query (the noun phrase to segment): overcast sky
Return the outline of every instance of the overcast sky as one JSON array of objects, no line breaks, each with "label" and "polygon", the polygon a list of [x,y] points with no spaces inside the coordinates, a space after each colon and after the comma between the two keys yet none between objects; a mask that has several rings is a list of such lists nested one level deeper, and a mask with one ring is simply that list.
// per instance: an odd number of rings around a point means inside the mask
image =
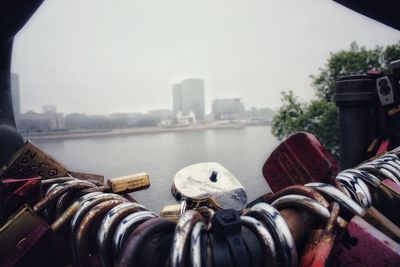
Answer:
[{"label": "overcast sky", "polygon": [[140,112],[160,108],[172,108],[171,84],[181,79],[193,77],[205,79],[207,112],[213,99],[227,97],[241,97],[247,107],[279,107],[282,90],[292,90],[304,100],[312,99],[314,92],[310,85],[309,75],[318,73],[318,69],[326,62],[330,52],[348,48],[352,40],[368,47],[397,43],[400,39],[400,32],[364,17],[329,0],[139,0],[49,0],[44,2],[32,19],[15,38],[12,71],[20,74],[22,111],[33,110],[40,111],[42,105],[55,104],[63,113],[80,112],[91,114],[106,114],[118,112]]}]

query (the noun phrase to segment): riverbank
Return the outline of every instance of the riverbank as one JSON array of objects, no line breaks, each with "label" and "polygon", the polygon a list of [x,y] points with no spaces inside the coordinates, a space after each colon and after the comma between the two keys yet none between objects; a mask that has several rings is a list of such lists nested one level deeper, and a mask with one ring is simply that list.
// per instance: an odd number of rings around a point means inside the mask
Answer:
[{"label": "riverbank", "polygon": [[22,135],[25,140],[52,140],[65,139],[88,138],[98,137],[119,136],[131,135],[144,134],[151,134],[172,132],[191,131],[198,131],[212,129],[234,129],[243,128],[247,125],[239,124],[206,124],[204,125],[195,125],[184,127],[170,127],[166,128],[162,127],[149,127],[131,128],[103,130],[83,130],[60,132],[37,133],[31,134],[24,134]]}]

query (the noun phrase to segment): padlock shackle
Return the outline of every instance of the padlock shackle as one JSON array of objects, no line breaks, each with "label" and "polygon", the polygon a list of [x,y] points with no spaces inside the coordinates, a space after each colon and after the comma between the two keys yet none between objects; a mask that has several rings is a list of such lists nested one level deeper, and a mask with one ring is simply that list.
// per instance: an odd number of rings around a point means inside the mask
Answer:
[{"label": "padlock shackle", "polygon": [[159,217],[153,212],[145,210],[146,211],[139,211],[129,215],[122,220],[115,230],[113,238],[113,243],[114,251],[113,249],[114,259],[117,259],[123,248],[123,246],[131,233],[142,223],[153,218]]},{"label": "padlock shackle", "polygon": [[122,220],[130,214],[140,211],[147,210],[144,206],[140,204],[131,202],[126,202],[118,205],[112,208],[104,217],[100,225],[97,235],[97,250],[102,266],[111,266],[113,258],[112,253],[112,246],[113,236],[118,225]]},{"label": "padlock shackle", "polygon": [[52,223],[51,228],[54,231],[59,231],[65,224],[71,220],[83,203],[89,200],[97,198],[97,196],[101,194],[100,192],[93,192],[83,196],[77,200],[72,204],[59,216],[57,220]]},{"label": "padlock shackle", "polygon": [[104,217],[107,212],[116,206],[124,202],[123,200],[119,199],[113,199],[106,201],[102,202],[95,206],[85,215],[80,224],[78,228],[76,233],[70,233],[75,236],[73,245],[73,249],[76,249],[74,254],[77,258],[74,260],[81,266],[93,266],[93,265],[89,258],[89,254],[88,235],[95,222],[100,220]]},{"label": "padlock shackle", "polygon": [[323,206],[326,208],[328,208],[330,204],[329,203],[324,196],[314,189],[312,188],[301,185],[291,185],[279,191],[273,195],[272,195],[270,199],[268,199],[268,203],[272,203],[273,202],[279,198],[286,195],[296,194],[297,195],[302,195],[313,199],[317,201]]},{"label": "padlock shackle", "polygon": [[[308,197],[300,195],[296,195],[285,195],[274,201],[271,205],[277,209],[280,210],[288,208],[304,208],[316,215],[321,219],[325,220],[325,221],[329,219],[331,213],[328,209],[323,206],[318,202]],[[338,217],[337,222],[340,227],[344,228],[348,223],[340,217]]]},{"label": "padlock shackle", "polygon": [[191,233],[190,246],[190,258],[191,266],[201,266],[202,262],[202,258],[201,243],[202,242],[201,237],[203,233],[204,232],[205,232],[207,228],[206,224],[202,221],[198,221],[194,226]]},{"label": "padlock shackle", "polygon": [[372,174],[368,172],[363,170],[353,169],[348,169],[343,171],[343,172],[347,172],[353,174],[361,179],[365,182],[369,184],[375,188],[378,188],[381,183],[381,181],[379,178]]},{"label": "padlock shackle", "polygon": [[266,225],[272,236],[275,243],[278,254],[278,262],[281,266],[290,267],[296,267],[298,262],[297,252],[294,240],[289,228],[284,219],[281,215],[277,209],[270,205],[265,203],[258,203],[249,209],[245,211],[244,215],[250,216],[261,219]]},{"label": "padlock shackle", "polygon": [[369,208],[372,204],[372,196],[368,187],[362,179],[360,179],[356,176],[349,174],[350,173],[341,172],[336,178],[336,180],[340,182],[341,186],[347,190],[348,196],[358,203],[361,207],[365,209]]},{"label": "padlock shackle", "polygon": [[[151,247],[150,252],[145,249],[149,247],[148,242],[155,234],[160,234],[164,236],[168,236],[168,241],[171,241],[171,233],[173,233],[176,226],[176,223],[161,217],[156,217],[143,223],[136,228],[129,237],[119,258],[114,266],[122,267],[141,266],[140,262],[143,262],[143,256],[145,261],[150,260],[147,266],[164,266],[167,261],[168,254],[162,253],[152,254],[155,252],[161,251],[161,247],[164,248],[162,242],[152,242],[150,246]],[[103,265],[103,267],[113,266],[113,264],[109,265]]]},{"label": "padlock shackle", "polygon": [[185,256],[185,249],[189,246],[190,242],[191,235],[190,235],[193,229],[197,222],[204,220],[200,213],[194,210],[188,210],[181,216],[175,229],[174,236],[171,248],[171,252],[169,260],[169,266],[174,267],[187,266],[187,260]]},{"label": "padlock shackle", "polygon": [[73,180],[57,185],[44,196],[33,208],[34,211],[38,213],[47,208],[50,204],[55,202],[58,198],[60,196],[66,192],[70,190],[77,190],[96,186],[92,183],[87,181],[79,180]]},{"label": "padlock shackle", "polygon": [[357,203],[338,189],[335,187],[331,185],[322,183],[309,183],[304,186],[307,186],[315,189],[322,193],[328,197],[339,203],[340,206],[345,209],[349,212],[354,215],[358,215],[362,217],[365,213],[365,210]]},{"label": "padlock shackle", "polygon": [[256,219],[250,216],[245,216],[244,214],[241,218],[243,225],[247,226],[249,228],[254,232],[257,233],[258,236],[262,242],[266,257],[265,256],[266,259],[265,266],[269,266],[269,262],[270,264],[272,261],[274,266],[278,264],[277,261],[277,255],[276,246],[273,238],[271,234],[266,227],[262,224]]}]

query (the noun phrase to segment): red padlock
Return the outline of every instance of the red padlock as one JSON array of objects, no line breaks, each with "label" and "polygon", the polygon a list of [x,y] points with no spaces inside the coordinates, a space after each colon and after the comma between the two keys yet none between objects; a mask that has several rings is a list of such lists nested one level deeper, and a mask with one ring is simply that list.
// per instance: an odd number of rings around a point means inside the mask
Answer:
[{"label": "red padlock", "polygon": [[262,171],[264,176],[273,192],[277,192],[291,185],[301,184],[301,185],[312,182],[319,182],[334,183],[333,178],[339,173],[339,167],[337,162],[332,156],[321,144],[316,137],[311,134],[304,132],[299,132],[289,137],[274,150],[265,163]]},{"label": "red padlock", "polygon": [[32,205],[36,203],[42,196],[41,177],[32,177],[34,178],[18,179],[8,179],[0,180],[0,223],[6,219],[20,207],[26,203]]}]

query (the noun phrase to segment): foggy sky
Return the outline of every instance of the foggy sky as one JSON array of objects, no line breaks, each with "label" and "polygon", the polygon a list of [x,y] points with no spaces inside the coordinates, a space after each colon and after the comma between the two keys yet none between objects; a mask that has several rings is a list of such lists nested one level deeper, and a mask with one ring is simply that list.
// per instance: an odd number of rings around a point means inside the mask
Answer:
[{"label": "foggy sky", "polygon": [[172,83],[185,78],[201,78],[205,79],[207,111],[209,111],[212,99],[226,97],[241,97],[247,107],[276,107],[280,105],[280,91],[292,90],[304,100],[312,99],[314,92],[310,85],[309,74],[316,74],[326,61],[330,52],[348,48],[352,40],[371,48],[377,45],[392,44],[400,40],[399,32],[347,9],[329,0],[165,0],[47,0],[17,37],[14,44],[12,70],[20,75],[22,111],[39,110],[42,105],[55,104],[63,113],[80,112],[92,114],[107,114],[117,112],[141,112],[158,108],[172,108]]}]

